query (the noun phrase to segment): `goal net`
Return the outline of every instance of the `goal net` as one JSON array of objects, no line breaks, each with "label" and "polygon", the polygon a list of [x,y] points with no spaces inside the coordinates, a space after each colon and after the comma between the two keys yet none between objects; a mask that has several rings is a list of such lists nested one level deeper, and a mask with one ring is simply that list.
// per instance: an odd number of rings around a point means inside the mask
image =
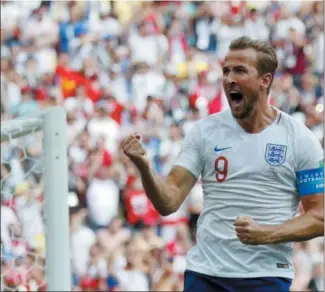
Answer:
[{"label": "goal net", "polygon": [[69,234],[68,179],[67,156],[66,118],[64,110],[59,107],[54,107],[36,116],[5,121],[1,121],[1,291],[71,291],[70,253]]}]

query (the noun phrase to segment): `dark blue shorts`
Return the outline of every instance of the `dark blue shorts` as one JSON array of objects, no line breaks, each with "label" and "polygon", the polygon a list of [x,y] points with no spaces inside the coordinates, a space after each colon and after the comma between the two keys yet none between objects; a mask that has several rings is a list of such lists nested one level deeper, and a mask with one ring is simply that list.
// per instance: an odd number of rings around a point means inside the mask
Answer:
[{"label": "dark blue shorts", "polygon": [[214,277],[191,271],[187,270],[185,271],[184,288],[184,292],[194,292],[198,291],[203,292],[216,292],[220,291],[231,292],[284,292],[289,292],[292,280],[288,278],[276,277],[245,278],[230,278]]}]

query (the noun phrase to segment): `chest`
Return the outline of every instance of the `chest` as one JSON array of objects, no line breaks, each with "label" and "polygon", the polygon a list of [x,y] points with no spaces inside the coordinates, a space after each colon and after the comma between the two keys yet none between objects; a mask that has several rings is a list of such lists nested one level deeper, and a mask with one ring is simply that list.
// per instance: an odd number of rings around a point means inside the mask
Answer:
[{"label": "chest", "polygon": [[203,167],[204,171],[204,175],[210,179],[214,179],[219,183],[241,180],[269,181],[273,179],[278,180],[295,181],[295,164],[294,153],[288,135],[257,135],[248,137],[225,138],[221,141],[211,142],[207,143],[205,162]]}]

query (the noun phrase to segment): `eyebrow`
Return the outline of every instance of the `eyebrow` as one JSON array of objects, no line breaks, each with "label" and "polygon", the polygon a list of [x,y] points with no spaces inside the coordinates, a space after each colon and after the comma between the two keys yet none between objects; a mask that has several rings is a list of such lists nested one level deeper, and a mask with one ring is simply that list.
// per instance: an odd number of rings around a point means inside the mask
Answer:
[{"label": "eyebrow", "polygon": [[[242,69],[248,70],[246,69],[248,68],[243,65],[234,65],[236,66],[233,66],[233,68]],[[224,72],[225,69],[229,69],[229,67],[228,66],[224,66],[222,69]]]}]

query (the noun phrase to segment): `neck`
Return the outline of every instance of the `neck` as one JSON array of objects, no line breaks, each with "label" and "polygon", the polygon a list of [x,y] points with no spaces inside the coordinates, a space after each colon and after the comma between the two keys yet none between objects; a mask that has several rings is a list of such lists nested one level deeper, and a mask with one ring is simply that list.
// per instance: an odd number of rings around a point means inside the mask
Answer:
[{"label": "neck", "polygon": [[267,103],[267,99],[265,99],[265,102],[261,103],[257,103],[256,107],[254,108],[252,113],[251,116],[245,119],[237,119],[237,121],[246,132],[251,133],[258,133],[262,131],[271,124],[273,123],[277,115],[276,111],[271,105]]}]

